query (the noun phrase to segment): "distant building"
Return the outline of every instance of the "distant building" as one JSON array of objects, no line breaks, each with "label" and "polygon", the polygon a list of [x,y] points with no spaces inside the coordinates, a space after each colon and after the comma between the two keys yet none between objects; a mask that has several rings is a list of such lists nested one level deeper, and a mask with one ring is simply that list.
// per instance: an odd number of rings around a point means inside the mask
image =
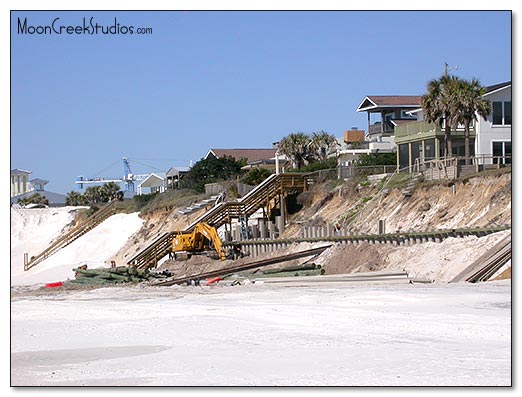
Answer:
[{"label": "distant building", "polygon": [[[512,104],[511,81],[506,82],[486,87],[486,92],[483,97],[491,102],[492,112],[488,118],[477,117],[478,121],[471,126],[470,135],[470,155],[476,158],[479,164],[511,163],[512,147],[511,141],[512,129]],[[398,146],[398,163],[401,169],[406,168],[412,169],[416,161],[424,162],[430,160],[443,158],[444,149],[444,128],[424,120],[423,108],[419,107],[409,112],[418,119],[395,127],[395,141]],[[465,156],[464,126],[451,127],[451,135],[453,156]]]},{"label": "distant building", "polygon": [[[344,131],[344,138],[337,138],[338,142],[338,148],[336,152],[338,165],[343,166],[351,166],[356,164],[362,154],[393,153],[397,149],[393,141],[393,136],[380,136],[371,138],[363,131],[355,127],[350,130]],[[368,140],[373,138],[373,141]]]},{"label": "distant building", "polygon": [[[368,141],[380,143],[388,142],[388,145],[395,148],[395,127],[416,119],[416,116],[408,112],[420,107],[421,96],[396,96],[366,96],[355,111],[360,112],[366,112],[368,120]],[[371,120],[372,116],[377,116],[375,120]]]},{"label": "distant building", "polygon": [[[212,156],[216,158],[220,158],[226,156],[231,157],[237,160],[245,159],[247,164],[243,169],[260,168],[265,168],[275,172],[276,168],[276,159],[277,147],[271,148],[223,149],[210,149],[205,156],[204,160]],[[283,155],[279,155],[279,162],[282,167],[287,160]]]},{"label": "distant building", "polygon": [[[140,195],[148,193],[163,193],[166,189],[166,173],[151,173],[143,180],[138,184],[137,189],[137,194]],[[149,190],[144,192],[144,188]]]},{"label": "distant building", "polygon": [[191,168],[187,167],[171,167],[166,173],[166,188],[167,190],[171,190],[179,188],[179,182],[188,171]]},{"label": "distant building", "polygon": [[[45,190],[45,185],[49,183],[49,181],[41,179],[36,178],[31,180],[27,183],[29,189],[25,192],[11,197],[11,204],[18,204],[18,201],[33,196],[34,194],[38,194],[43,197],[47,198],[50,207],[54,207],[61,206],[65,206],[66,195],[58,193],[50,192]],[[13,171],[11,171],[11,179],[13,182]],[[27,175],[31,173],[30,171],[25,171]]]},{"label": "distant building", "polygon": [[20,169],[12,169],[10,173],[11,187],[10,193],[10,197],[18,196],[27,192],[34,190],[32,186],[28,180],[31,171],[24,170]]}]

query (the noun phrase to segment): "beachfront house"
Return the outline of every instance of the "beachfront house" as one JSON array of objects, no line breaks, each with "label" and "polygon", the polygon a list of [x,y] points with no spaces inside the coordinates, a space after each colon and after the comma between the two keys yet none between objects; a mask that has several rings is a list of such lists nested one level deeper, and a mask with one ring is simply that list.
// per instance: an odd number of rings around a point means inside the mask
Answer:
[{"label": "beachfront house", "polygon": [[[499,164],[510,164],[512,151],[511,140],[512,109],[511,104],[511,81],[486,87],[486,93],[482,96],[491,102],[492,113],[486,120],[480,117],[471,127],[470,134],[470,155],[475,158],[474,164],[484,166]],[[422,164],[428,161],[442,158],[444,150],[444,128],[425,121],[423,112],[420,106],[406,113],[415,116],[416,120],[395,126],[395,142],[398,146],[397,157],[399,168],[413,170],[416,162]],[[452,127],[451,136],[453,151],[453,156],[464,156],[465,151],[464,140],[464,126]]]},{"label": "beachfront house", "polygon": [[366,112],[368,121],[367,140],[370,144],[370,148],[383,150],[396,149],[395,136],[395,128],[416,119],[416,115],[409,113],[412,110],[417,109],[420,105],[421,96],[396,96],[366,96],[359,105],[356,110],[358,112]]}]

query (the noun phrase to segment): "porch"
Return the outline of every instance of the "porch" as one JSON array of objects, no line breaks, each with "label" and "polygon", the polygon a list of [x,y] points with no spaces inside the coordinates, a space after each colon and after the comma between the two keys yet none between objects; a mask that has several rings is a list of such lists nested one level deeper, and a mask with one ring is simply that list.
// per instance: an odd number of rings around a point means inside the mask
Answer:
[{"label": "porch", "polygon": [[434,159],[423,162],[417,159],[412,169],[413,174],[422,174],[425,180],[437,180],[446,179],[451,180],[463,176],[476,173],[490,169],[497,169],[511,166],[511,156],[489,156],[481,155],[479,156],[474,156],[470,158],[469,164],[466,164],[466,158],[459,156],[448,158]]},{"label": "porch", "polygon": [[[425,121],[412,121],[396,127],[395,130],[395,142],[398,146],[397,155],[397,162],[400,169],[408,169],[410,173],[417,162],[424,163],[433,160],[438,160],[444,158],[444,129],[433,123],[428,123]],[[463,127],[451,128],[452,156],[463,157],[465,154],[465,132]],[[475,140],[476,134],[474,124],[470,129],[469,136],[470,156],[475,156]]]}]

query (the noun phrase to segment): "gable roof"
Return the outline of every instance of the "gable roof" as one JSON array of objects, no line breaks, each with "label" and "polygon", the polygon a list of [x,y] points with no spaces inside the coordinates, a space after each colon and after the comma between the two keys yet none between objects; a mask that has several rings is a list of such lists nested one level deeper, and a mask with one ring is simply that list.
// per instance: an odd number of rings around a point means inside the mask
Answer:
[{"label": "gable roof", "polygon": [[422,96],[419,95],[415,96],[366,96],[355,111],[360,112],[371,110],[376,110],[382,108],[415,108],[419,107]]},{"label": "gable roof", "polygon": [[138,184],[138,187],[152,187],[161,186],[163,183],[166,177],[164,173],[151,173],[142,181]]},{"label": "gable roof", "polygon": [[511,87],[511,81],[509,81],[507,82],[501,83],[485,87],[486,89],[486,93],[482,96],[486,96],[505,88],[510,87]]},{"label": "gable roof", "polygon": [[270,159],[275,157],[276,152],[275,148],[252,149],[246,148],[248,149],[210,149],[206,156],[203,158],[207,159],[210,154],[218,158],[225,156],[233,157],[237,160],[244,158],[249,162],[264,160]]},{"label": "gable roof", "polygon": [[[511,81],[507,81],[509,82],[505,82],[485,87],[486,93],[482,97],[487,96],[506,88],[511,87],[512,84]],[[423,111],[422,106],[418,108],[410,111],[407,113],[416,113],[421,112]]]},{"label": "gable roof", "polygon": [[166,177],[177,176],[181,175],[179,174],[188,172],[190,168],[185,166],[180,166],[182,167],[171,167],[166,173]]}]

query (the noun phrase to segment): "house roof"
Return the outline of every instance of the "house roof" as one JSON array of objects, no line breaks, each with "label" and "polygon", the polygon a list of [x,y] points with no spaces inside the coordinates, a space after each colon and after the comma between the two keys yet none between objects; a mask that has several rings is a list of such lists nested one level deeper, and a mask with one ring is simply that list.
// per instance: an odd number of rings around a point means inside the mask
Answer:
[{"label": "house roof", "polygon": [[174,176],[179,176],[180,173],[185,173],[189,171],[190,167],[180,166],[182,167],[172,167],[167,171],[166,175],[167,177]]},{"label": "house roof", "polygon": [[10,173],[12,174],[10,175],[27,175],[32,173],[31,171],[20,169],[12,169]]},{"label": "house roof", "polygon": [[[505,82],[485,87],[486,91],[486,93],[482,96],[487,96],[493,93],[506,88],[511,87],[511,81],[507,81],[509,82]],[[417,113],[423,111],[422,106],[418,108],[410,111],[407,113]]]},{"label": "house roof", "polygon": [[509,81],[507,82],[501,83],[485,87],[486,89],[486,93],[483,95],[486,96],[500,90],[511,86],[511,81]]},{"label": "house roof", "polygon": [[143,181],[139,183],[138,187],[152,187],[161,186],[166,176],[165,174],[161,173],[155,174],[157,173],[152,173],[146,177]]},{"label": "house roof", "polygon": [[29,181],[29,182],[33,184],[33,185],[36,184],[45,185],[50,182],[49,181],[38,178],[36,178]]},{"label": "house roof", "polygon": [[421,96],[417,95],[418,96],[366,96],[355,111],[360,112],[374,110],[374,111],[387,108],[416,108],[420,106]]},{"label": "house roof", "polygon": [[218,158],[225,156],[229,156],[234,158],[237,160],[244,158],[249,162],[251,162],[263,160],[267,160],[275,157],[276,153],[276,149],[274,148],[251,149],[247,148],[248,149],[210,149],[206,156],[204,158],[206,159],[211,154]]},{"label": "house roof", "polygon": [[19,199],[30,197],[36,193],[41,196],[46,197],[51,205],[54,204],[65,205],[66,195],[61,194],[47,191],[31,191],[12,197],[11,198],[11,203],[16,204]]}]

